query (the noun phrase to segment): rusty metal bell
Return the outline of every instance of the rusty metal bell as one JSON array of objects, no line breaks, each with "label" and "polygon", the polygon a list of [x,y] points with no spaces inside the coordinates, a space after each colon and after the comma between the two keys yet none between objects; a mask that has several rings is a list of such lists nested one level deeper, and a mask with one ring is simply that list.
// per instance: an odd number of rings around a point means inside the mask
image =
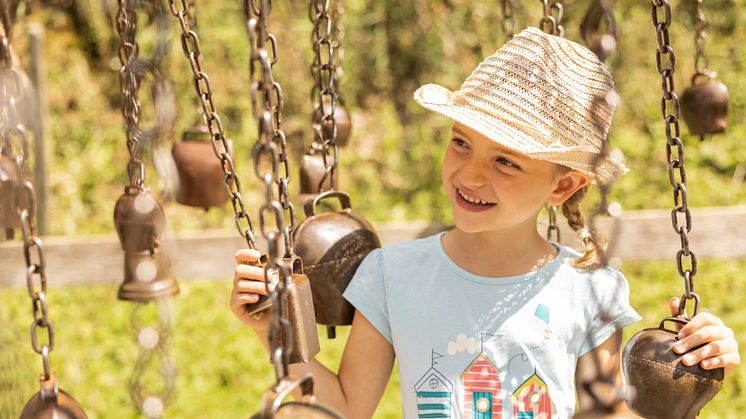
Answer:
[{"label": "rusty metal bell", "polygon": [[[326,171],[321,151],[312,147],[303,156],[300,163],[300,194],[305,195],[314,195],[320,192],[331,188],[331,176],[327,176],[319,190],[319,185]],[[339,179],[338,170],[335,174],[335,181]],[[328,156],[328,160],[331,160],[332,156]]]},{"label": "rusty metal bell", "polygon": [[[321,350],[316,325],[311,285],[307,276],[302,273],[293,273],[291,281],[288,285],[288,291],[285,295],[286,300],[283,305],[284,312],[282,316],[290,322],[292,329],[292,347],[289,357],[289,363],[299,363],[306,362],[314,357]],[[281,343],[285,340],[281,332],[279,338]]]},{"label": "rusty metal bell", "polygon": [[127,186],[115,206],[114,217],[115,226],[125,257],[124,262],[125,278],[118,291],[118,298],[122,300],[140,302],[148,302],[156,299],[173,295],[179,292],[178,285],[172,275],[168,258],[160,249],[160,237],[165,224],[165,216],[159,203],[145,190]]},{"label": "rusty metal bell", "polygon": [[[210,132],[205,125],[197,125],[183,132],[182,140],[174,143],[172,150],[172,155],[178,172],[179,182],[176,194],[176,201],[181,204],[201,208],[218,207],[224,205],[228,198],[225,191],[224,182],[224,173],[219,160],[214,156],[213,145]],[[223,152],[222,142],[215,145],[219,148],[218,152]],[[234,158],[233,150],[229,143],[229,155]]]},{"label": "rusty metal bell", "polygon": [[40,379],[41,389],[28,401],[20,415],[20,419],[86,419],[87,416],[80,405],[65,391],[58,388],[55,375],[53,373],[48,380]]},{"label": "rusty metal bell", "polygon": [[[253,419],[270,419],[274,418],[285,419],[342,419],[343,416],[331,408],[318,403],[315,399],[313,392],[313,379],[311,375],[307,375],[299,380],[292,380],[288,377],[281,380],[264,394],[260,411],[251,417]],[[283,403],[283,400],[287,398],[291,392],[299,388],[303,394],[300,400]]]},{"label": "rusty metal bell", "polygon": [[17,187],[20,180],[17,167],[14,161],[10,158],[4,155],[0,155],[0,228],[7,229],[14,229],[20,227],[20,220],[17,211],[16,205]]},{"label": "rusty metal bell", "polygon": [[[665,328],[665,322],[670,321],[682,324],[688,323],[688,318],[679,316],[664,318],[657,328],[645,328],[633,336],[624,348],[623,357],[623,369],[628,385],[635,389],[636,395],[628,404],[634,412],[646,418],[655,419],[694,419],[700,411],[719,391],[724,377],[724,369],[704,370],[698,365],[686,367],[681,361],[682,356],[673,352],[672,347],[676,341],[677,332]],[[698,349],[693,347],[689,352]]]},{"label": "rusty metal bell", "polygon": [[727,87],[717,79],[704,74],[697,74],[692,79],[692,86],[686,89],[680,99],[682,116],[691,134],[701,136],[723,132],[727,126],[729,99]]},{"label": "rusty metal bell", "polygon": [[[342,101],[337,101],[335,108],[334,117],[337,129],[336,144],[340,147],[344,147],[349,143],[351,132],[351,119]],[[315,107],[311,121],[316,126],[320,124],[324,115],[319,107]],[[331,138],[333,134],[333,128],[331,122],[327,121],[324,126],[324,134],[326,138]],[[330,112],[331,100],[328,96],[324,96],[324,107],[326,112]],[[323,140],[318,137],[318,131],[314,130],[314,142],[321,144]]]},{"label": "rusty metal bell", "polygon": [[[371,224],[360,215],[352,210],[349,196],[341,191],[329,191],[308,199],[305,203],[304,210],[307,218],[297,226],[294,232],[295,251],[305,263],[305,271],[311,283],[315,313],[317,322],[328,326],[328,336],[334,338],[334,325],[351,325],[354,314],[354,307],[341,296],[363,258],[372,250],[380,247],[380,241]],[[329,199],[338,199],[342,207],[339,211],[316,214],[316,208],[320,202]]]}]

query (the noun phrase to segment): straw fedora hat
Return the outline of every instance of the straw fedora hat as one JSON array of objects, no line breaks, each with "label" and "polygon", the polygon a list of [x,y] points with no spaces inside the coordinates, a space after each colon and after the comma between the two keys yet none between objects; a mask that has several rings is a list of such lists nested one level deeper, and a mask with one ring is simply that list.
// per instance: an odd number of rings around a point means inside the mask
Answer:
[{"label": "straw fedora hat", "polygon": [[536,28],[528,28],[519,33],[496,52],[481,62],[456,92],[435,84],[423,85],[414,94],[414,99],[425,108],[441,114],[477,131],[499,144],[529,157],[548,161],[580,171],[603,185],[626,173],[627,169],[619,162],[607,157],[598,162],[595,176],[593,164],[606,138],[615,108],[613,101],[602,100],[613,87],[613,81],[608,70],[591,51],[574,42],[547,34]]}]

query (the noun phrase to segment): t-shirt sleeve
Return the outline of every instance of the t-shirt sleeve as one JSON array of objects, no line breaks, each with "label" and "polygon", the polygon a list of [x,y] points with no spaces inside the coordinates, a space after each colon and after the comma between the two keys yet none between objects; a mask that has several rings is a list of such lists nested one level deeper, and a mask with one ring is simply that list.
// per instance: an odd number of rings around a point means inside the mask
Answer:
[{"label": "t-shirt sleeve", "polygon": [[359,266],[343,294],[344,298],[350,302],[389,342],[393,344],[387,306],[386,286],[383,263],[383,250],[375,249],[366,256]]},{"label": "t-shirt sleeve", "polygon": [[589,298],[596,302],[593,316],[590,320],[590,325],[584,341],[580,347],[578,354],[579,357],[600,345],[615,333],[625,327],[635,323],[641,319],[640,315],[629,305],[629,287],[626,279],[620,272],[608,269],[600,269],[593,273]]}]

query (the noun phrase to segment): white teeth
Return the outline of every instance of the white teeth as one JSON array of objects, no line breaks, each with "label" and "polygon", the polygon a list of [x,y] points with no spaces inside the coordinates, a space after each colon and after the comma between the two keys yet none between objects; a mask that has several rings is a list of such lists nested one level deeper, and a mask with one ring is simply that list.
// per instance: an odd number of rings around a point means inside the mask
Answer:
[{"label": "white teeth", "polygon": [[457,189],[458,192],[460,196],[469,202],[482,205],[493,204],[490,202],[488,202],[473,198],[464,194],[461,190]]}]

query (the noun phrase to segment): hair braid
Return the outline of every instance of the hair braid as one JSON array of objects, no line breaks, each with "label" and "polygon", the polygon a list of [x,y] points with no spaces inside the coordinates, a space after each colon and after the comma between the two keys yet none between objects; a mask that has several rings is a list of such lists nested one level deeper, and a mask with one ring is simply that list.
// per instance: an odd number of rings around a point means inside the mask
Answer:
[{"label": "hair braid", "polygon": [[579,232],[581,240],[585,246],[584,254],[574,262],[574,266],[579,268],[592,270],[596,269],[600,266],[600,262],[604,256],[604,250],[602,244],[595,241],[592,236],[587,230],[584,217],[579,209],[580,203],[587,193],[589,186],[584,186],[576,191],[573,195],[564,202],[562,206],[562,212],[573,231]]}]

